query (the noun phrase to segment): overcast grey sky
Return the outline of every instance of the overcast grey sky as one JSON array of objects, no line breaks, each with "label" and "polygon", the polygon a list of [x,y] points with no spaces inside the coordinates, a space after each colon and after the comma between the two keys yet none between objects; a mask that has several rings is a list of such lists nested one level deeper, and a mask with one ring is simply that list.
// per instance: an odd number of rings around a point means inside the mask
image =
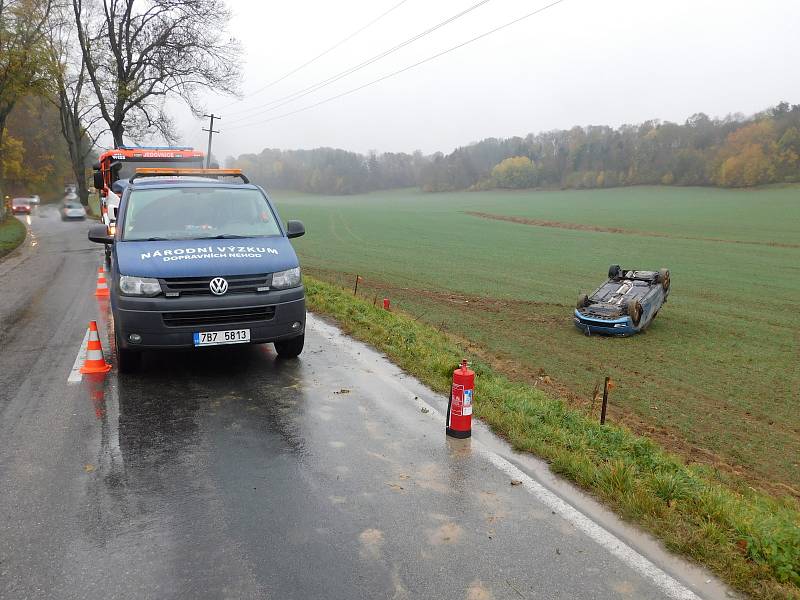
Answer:
[{"label": "overcast grey sky", "polygon": [[[355,150],[447,152],[458,146],[487,137],[504,137],[575,125],[636,123],[651,118],[680,121],[699,110],[718,117],[733,112],[751,113],[783,100],[800,103],[800,35],[800,3],[796,0],[669,0],[569,0],[495,34],[397,76],[311,110],[265,122],[386,75],[548,4],[551,0],[491,0],[456,21],[353,74],[293,102],[274,109],[275,101],[350,68],[475,4],[479,0],[408,0],[375,24],[319,60],[259,94],[251,93],[324,51],[393,6],[401,0],[276,1],[227,0],[234,13],[230,30],[244,46],[243,101],[208,96],[207,107],[222,115],[213,153],[221,157],[259,151],[264,147],[303,148],[329,146]],[[174,109],[185,143],[205,149],[204,125],[181,108]],[[255,115],[258,108],[271,103],[274,110]]]}]

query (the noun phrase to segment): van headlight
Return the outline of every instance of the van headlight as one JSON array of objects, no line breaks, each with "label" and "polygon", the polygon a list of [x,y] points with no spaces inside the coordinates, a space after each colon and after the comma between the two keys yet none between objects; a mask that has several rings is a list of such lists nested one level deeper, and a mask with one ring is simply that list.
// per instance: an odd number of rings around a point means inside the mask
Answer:
[{"label": "van headlight", "polygon": [[158,279],[121,275],[119,279],[119,287],[122,294],[128,296],[145,296],[150,297],[158,295],[162,292]]},{"label": "van headlight", "polygon": [[301,283],[301,272],[299,266],[291,269],[274,273],[272,277],[272,283],[271,285],[272,289],[286,289],[299,286]]}]

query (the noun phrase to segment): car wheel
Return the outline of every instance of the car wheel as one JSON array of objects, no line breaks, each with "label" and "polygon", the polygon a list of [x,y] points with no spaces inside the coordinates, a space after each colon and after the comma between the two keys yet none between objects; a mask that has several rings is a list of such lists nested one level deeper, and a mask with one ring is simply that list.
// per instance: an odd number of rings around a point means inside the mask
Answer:
[{"label": "car wheel", "polygon": [[301,354],[304,346],[304,334],[288,340],[274,342],[275,349],[279,357],[284,358],[295,358]]},{"label": "car wheel", "polygon": [[627,305],[627,313],[630,317],[632,322],[634,326],[638,326],[640,322],[642,315],[643,310],[641,304],[638,300],[630,300]]},{"label": "car wheel", "polygon": [[587,294],[583,293],[584,294],[579,294],[577,300],[576,304],[576,308],[580,309],[585,307],[589,305],[589,299]]},{"label": "car wheel", "polygon": [[124,374],[134,373],[138,371],[141,365],[141,352],[123,348],[120,345],[119,339],[115,334],[115,354],[118,371]]},{"label": "car wheel", "polygon": [[659,272],[659,281],[661,282],[663,290],[665,291],[669,290],[670,284],[670,270],[661,268]]},{"label": "car wheel", "polygon": [[620,265],[611,265],[609,268],[608,275],[609,279],[615,280],[621,277],[621,269]]}]

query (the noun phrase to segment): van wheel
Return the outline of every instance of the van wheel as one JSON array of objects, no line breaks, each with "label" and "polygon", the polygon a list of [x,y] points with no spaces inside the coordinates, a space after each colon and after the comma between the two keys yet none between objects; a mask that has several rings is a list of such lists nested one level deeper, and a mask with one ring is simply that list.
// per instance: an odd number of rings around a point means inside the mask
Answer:
[{"label": "van wheel", "polygon": [[135,373],[140,369],[142,357],[142,352],[123,348],[120,345],[118,337],[115,332],[115,354],[118,371],[124,374]]},{"label": "van wheel", "polygon": [[280,358],[295,358],[301,354],[304,346],[304,334],[288,340],[274,342],[275,350]]},{"label": "van wheel", "polygon": [[620,265],[611,265],[609,268],[608,275],[609,279],[614,280],[621,278],[622,272]]},{"label": "van wheel", "polygon": [[580,309],[585,307],[589,305],[589,300],[588,295],[584,293],[585,294],[579,294],[577,300],[576,304],[576,308]]}]

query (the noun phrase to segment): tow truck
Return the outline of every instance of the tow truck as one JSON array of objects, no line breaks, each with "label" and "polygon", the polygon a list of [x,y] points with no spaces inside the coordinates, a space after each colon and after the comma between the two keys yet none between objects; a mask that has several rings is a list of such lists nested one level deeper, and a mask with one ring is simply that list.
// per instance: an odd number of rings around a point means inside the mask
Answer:
[{"label": "tow truck", "polygon": [[[204,166],[205,154],[190,147],[163,147],[159,146],[137,147],[121,146],[102,153],[93,169],[94,188],[99,191],[102,222],[112,231],[115,227],[120,198],[129,178],[135,174],[137,168],[200,168]],[[106,245],[105,255],[107,267],[111,265],[111,247]]]}]

